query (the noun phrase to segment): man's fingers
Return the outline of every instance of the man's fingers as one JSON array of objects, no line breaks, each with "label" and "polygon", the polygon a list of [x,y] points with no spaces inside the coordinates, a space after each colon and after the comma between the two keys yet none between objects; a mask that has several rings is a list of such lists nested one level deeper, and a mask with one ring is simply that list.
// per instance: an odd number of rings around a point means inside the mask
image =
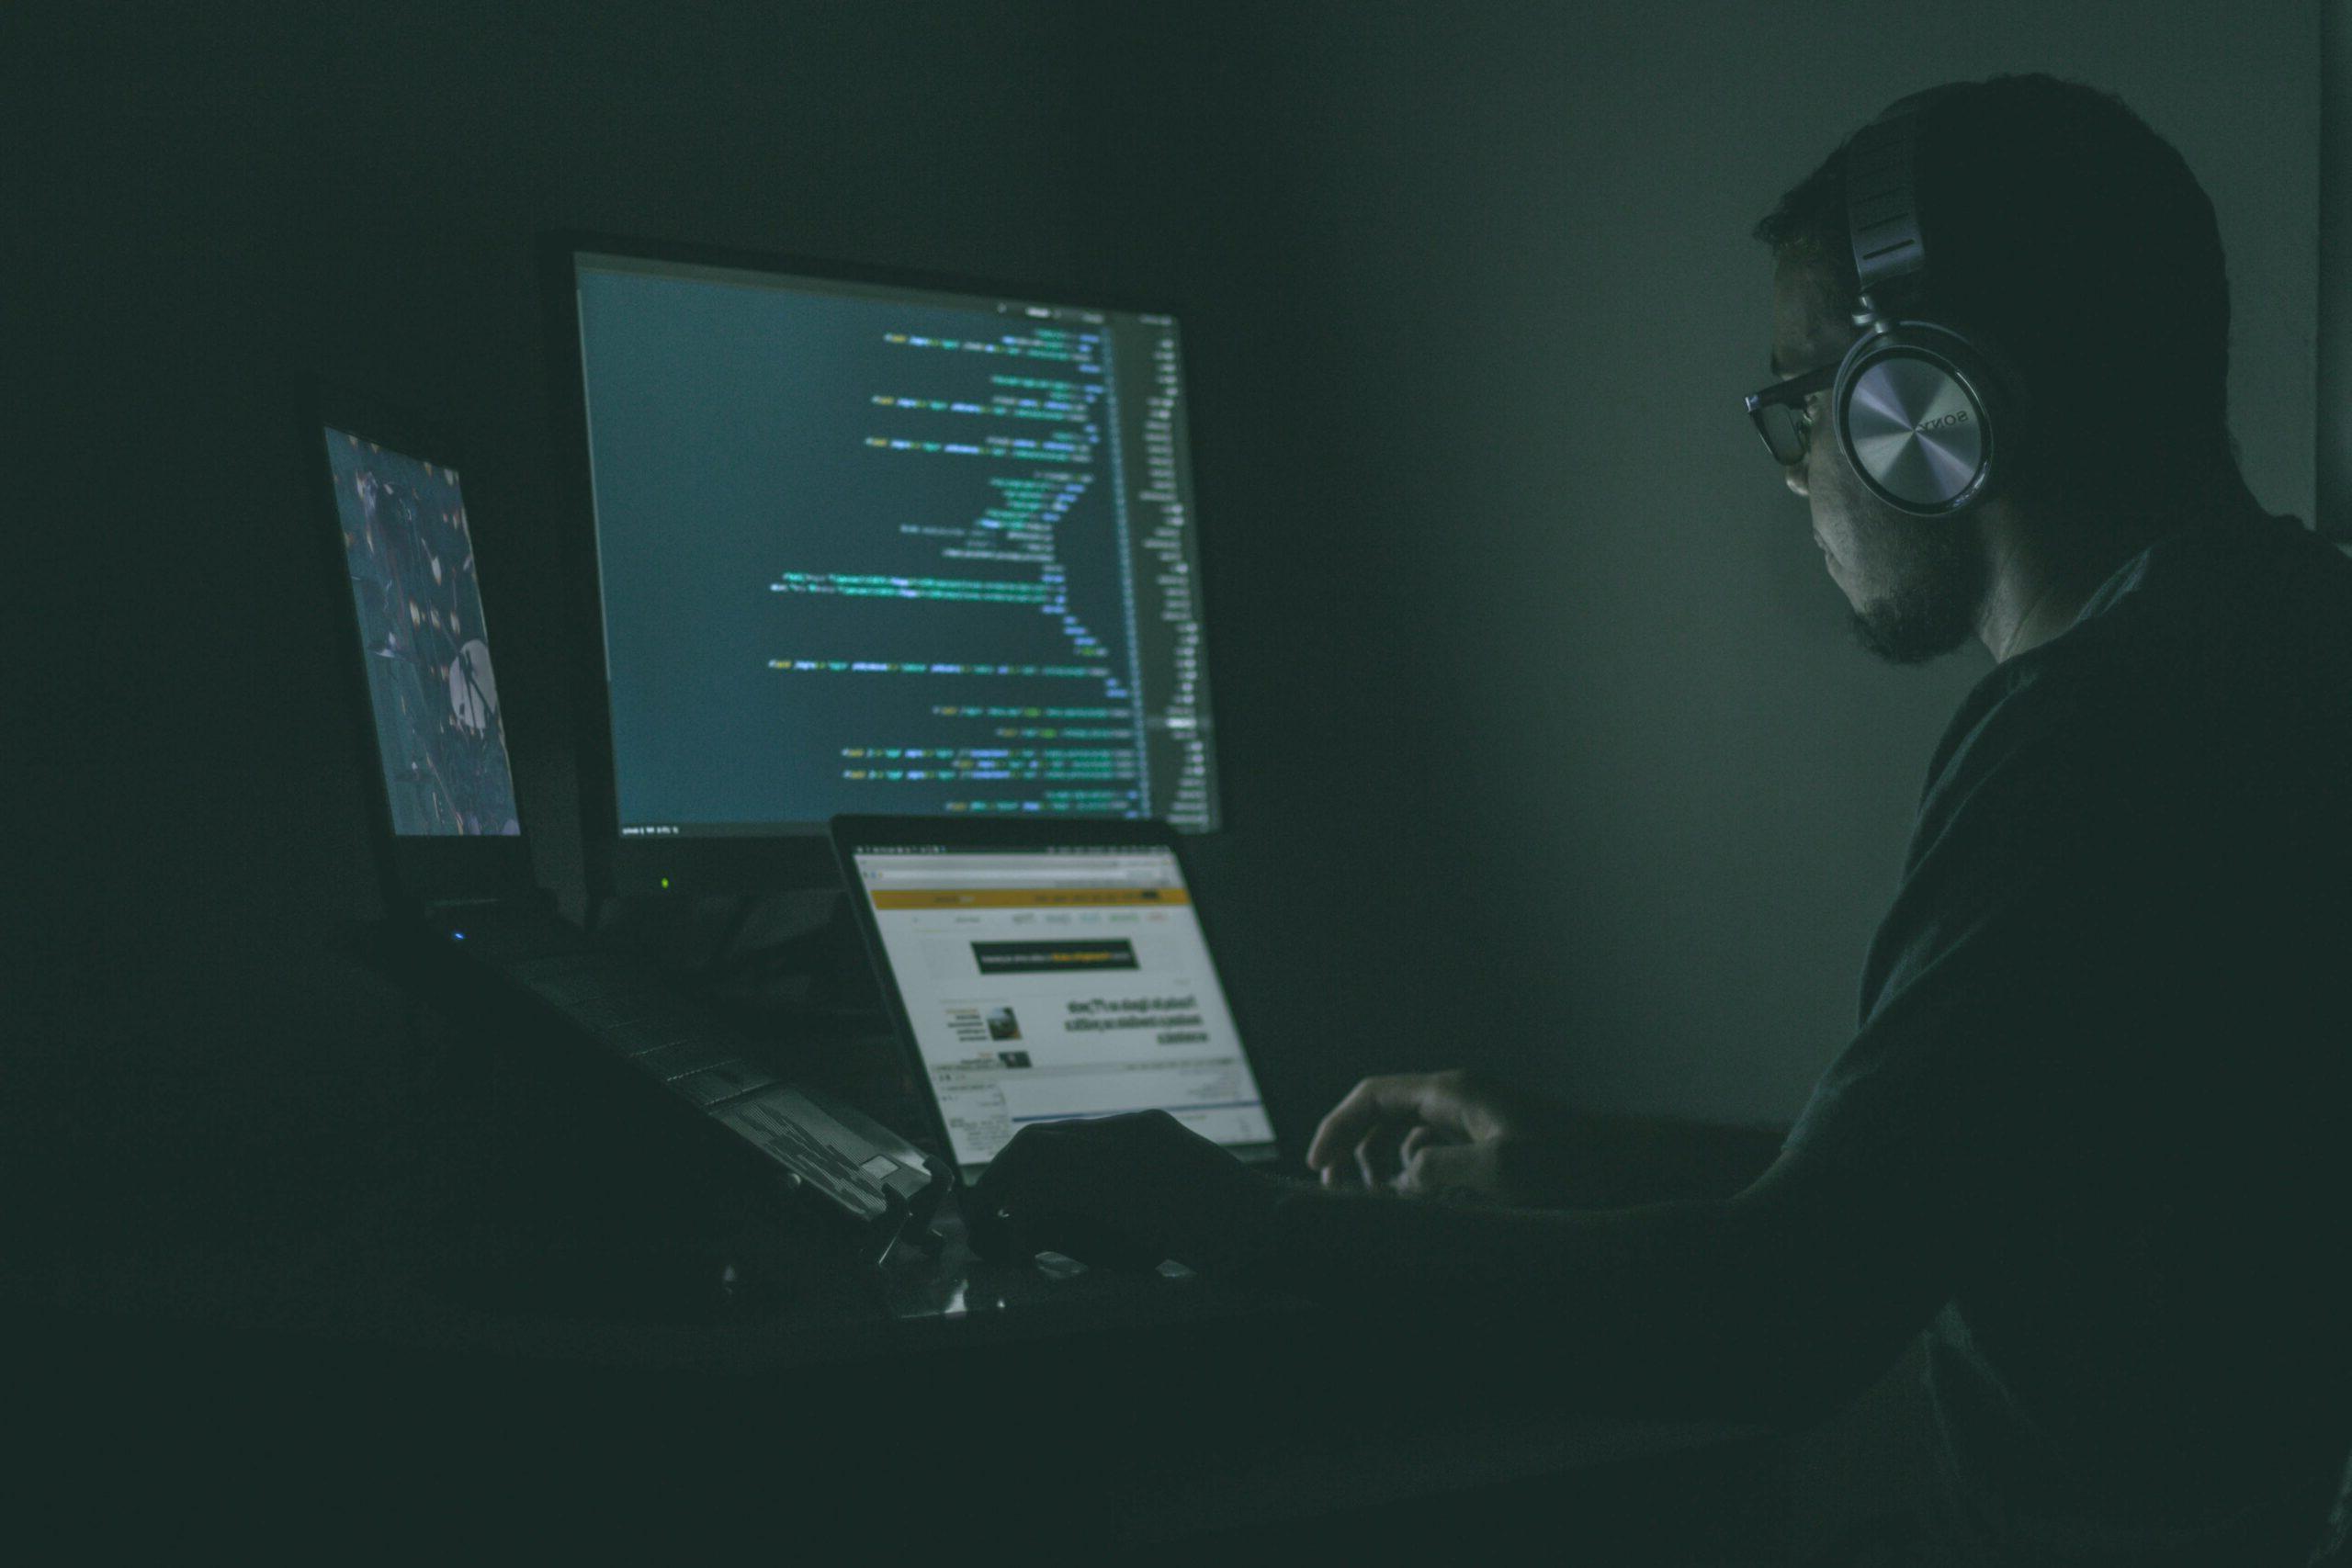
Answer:
[{"label": "man's fingers", "polygon": [[1393,1077],[1363,1079],[1324,1118],[1311,1142],[1306,1158],[1310,1168],[1327,1171],[1344,1161],[1370,1128],[1387,1116],[1410,1110],[1409,1097],[1399,1092],[1397,1086],[1405,1080]]},{"label": "man's fingers", "polygon": [[1420,1149],[1434,1143],[1453,1141],[1442,1138],[1435,1129],[1424,1122],[1415,1124],[1406,1134],[1397,1150],[1397,1157],[1400,1167],[1408,1165]]},{"label": "man's fingers", "polygon": [[1418,1120],[1445,1125],[1452,1120],[1444,1113],[1436,1087],[1437,1075],[1393,1075],[1363,1080],[1323,1119],[1309,1146],[1306,1161],[1311,1168],[1327,1172],[1344,1160],[1375,1125],[1392,1121],[1408,1125]]},{"label": "man's fingers", "polygon": [[1336,1171],[1340,1150],[1353,1144],[1362,1134],[1357,1126],[1377,1113],[1369,1097],[1373,1080],[1364,1080],[1349,1092],[1319,1122],[1305,1158],[1308,1167],[1323,1174],[1328,1184]]},{"label": "man's fingers", "polygon": [[1393,1180],[1398,1167],[1399,1140],[1409,1131],[1407,1125],[1394,1121],[1374,1123],[1359,1141],[1354,1151],[1354,1158],[1361,1179],[1367,1188],[1383,1188]]},{"label": "man's fingers", "polygon": [[1450,1195],[1496,1196],[1496,1145],[1492,1144],[1446,1144],[1431,1142],[1418,1148],[1408,1161],[1395,1184],[1397,1192],[1413,1197],[1441,1197]]}]

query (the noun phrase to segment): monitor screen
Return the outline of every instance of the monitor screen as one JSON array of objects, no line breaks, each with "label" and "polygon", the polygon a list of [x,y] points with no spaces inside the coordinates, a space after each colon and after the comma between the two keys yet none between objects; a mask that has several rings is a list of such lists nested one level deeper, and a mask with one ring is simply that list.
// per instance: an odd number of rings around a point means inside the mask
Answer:
[{"label": "monitor screen", "polygon": [[614,827],[623,840],[816,832],[836,813],[1160,818],[1189,830],[1214,828],[1217,812],[1177,322],[1164,315],[577,250],[571,254],[608,716]]},{"label": "monitor screen", "polygon": [[852,847],[850,858],[956,1162],[969,1173],[987,1164],[1023,1126],[1041,1122],[1161,1109],[1203,1135],[1237,1150],[1272,1149],[1273,1134],[1177,859],[1166,846]]},{"label": "monitor screen", "polygon": [[517,806],[458,472],[328,425],[323,431],[392,832],[402,837],[520,834]]}]

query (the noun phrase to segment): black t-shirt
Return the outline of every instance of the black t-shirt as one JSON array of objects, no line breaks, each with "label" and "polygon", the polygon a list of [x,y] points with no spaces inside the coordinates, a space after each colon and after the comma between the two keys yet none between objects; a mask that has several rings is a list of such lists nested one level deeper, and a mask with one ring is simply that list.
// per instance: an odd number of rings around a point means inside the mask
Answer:
[{"label": "black t-shirt", "polygon": [[1818,1084],[1783,1156],[1867,1201],[1948,1271],[1950,1300],[1925,1333],[1941,1482],[1937,1529],[1966,1560],[2070,1563],[2299,1561],[2317,1530],[2319,1498],[2352,1436],[2352,562],[2286,517],[2189,526],[2154,544],[2113,574],[2064,635],[1995,669],[1970,694],[1934,753],[1897,896],[1865,960],[1859,1033]]}]

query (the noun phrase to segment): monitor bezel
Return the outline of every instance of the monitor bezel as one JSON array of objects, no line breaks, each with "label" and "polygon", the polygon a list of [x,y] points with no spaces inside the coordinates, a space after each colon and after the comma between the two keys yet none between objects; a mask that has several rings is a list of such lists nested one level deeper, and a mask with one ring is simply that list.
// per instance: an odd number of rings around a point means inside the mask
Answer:
[{"label": "monitor bezel", "polygon": [[[1239,1002],[1217,961],[1218,952],[1194,872],[1182,845],[1187,835],[1155,818],[920,818],[845,814],[832,818],[828,840],[838,876],[910,1075],[914,1080],[944,1168],[954,1174],[959,1189],[969,1185],[983,1167],[967,1167],[955,1157],[955,1145],[871,903],[863,892],[854,856],[862,849],[942,849],[1097,848],[1136,845],[1167,849],[1174,858],[1244,1056],[1262,1099],[1266,1087]],[[1270,1103],[1263,1108],[1275,1136],[1267,1142],[1221,1146],[1244,1163],[1259,1166],[1280,1163],[1288,1149]]]},{"label": "monitor bezel", "polygon": [[[360,389],[322,381],[307,386],[298,401],[312,499],[340,647],[338,658],[360,736],[373,859],[386,908],[403,912],[458,901],[526,898],[537,891],[527,815],[509,736],[508,763],[516,792],[518,835],[401,835],[395,830],[366,667],[334,477],[326,445],[326,432],[340,431],[459,474],[462,494],[471,470],[466,443],[437,422]],[[493,616],[483,587],[485,633]]]},{"label": "monitor bezel", "polygon": [[[580,671],[575,713],[578,798],[587,888],[596,897],[669,893],[756,893],[833,888],[837,871],[827,820],[784,824],[763,833],[624,837],[620,830],[611,718],[577,298],[577,261],[582,254],[753,271],[831,282],[960,293],[1124,313],[1166,315],[1182,331],[1187,315],[1180,307],[1080,288],[1035,284],[704,243],[570,229],[542,232],[538,247],[555,433],[560,457],[552,468],[575,569],[571,597],[580,637],[572,668]],[[1208,545],[1197,530],[1201,503],[1198,419],[1193,410],[1189,355],[1179,364],[1179,396],[1184,400],[1198,570],[1193,587],[1194,614],[1204,625],[1207,615]],[[1204,635],[1200,654],[1201,680],[1213,713],[1217,687]],[[1136,825],[1147,818],[1057,818],[1053,821]],[[1215,832],[1229,826],[1225,791],[1216,792]],[[937,822],[968,820],[943,814]]]}]

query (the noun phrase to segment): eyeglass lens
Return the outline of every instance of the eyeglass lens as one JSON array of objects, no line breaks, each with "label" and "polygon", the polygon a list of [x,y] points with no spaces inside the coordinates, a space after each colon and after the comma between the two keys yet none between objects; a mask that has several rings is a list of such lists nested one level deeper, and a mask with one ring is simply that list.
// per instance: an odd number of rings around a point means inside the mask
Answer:
[{"label": "eyeglass lens", "polygon": [[1783,465],[1792,465],[1803,460],[1807,449],[1810,422],[1798,405],[1772,404],[1756,410],[1756,423],[1771,455]]}]

